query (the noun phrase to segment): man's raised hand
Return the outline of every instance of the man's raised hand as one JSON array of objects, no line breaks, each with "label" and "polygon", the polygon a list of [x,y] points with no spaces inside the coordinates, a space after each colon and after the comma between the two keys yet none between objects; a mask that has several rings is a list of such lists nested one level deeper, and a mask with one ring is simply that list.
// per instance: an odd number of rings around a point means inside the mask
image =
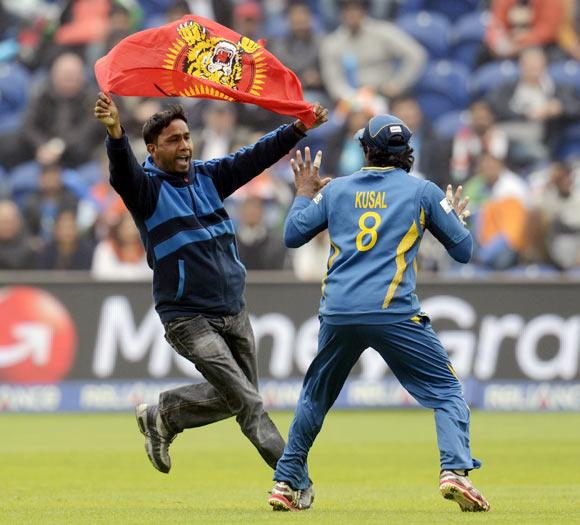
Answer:
[{"label": "man's raised hand", "polygon": [[310,149],[307,146],[304,151],[304,161],[300,150],[296,150],[295,158],[290,160],[295,179],[295,184],[298,195],[304,196],[312,199],[322,188],[332,180],[328,177],[323,179],[319,178],[319,171],[323,152],[319,151],[315,157],[314,162],[312,162]]},{"label": "man's raised hand", "polygon": [[316,128],[328,121],[328,109],[324,107],[319,103],[315,103],[313,106],[313,112],[316,118],[314,123],[309,127],[299,120],[294,121],[294,125],[300,132],[305,133],[310,129]]},{"label": "man's raised hand", "polygon": [[461,198],[463,189],[462,186],[458,186],[454,194],[453,189],[451,184],[447,185],[446,197],[447,199],[457,214],[460,220],[465,227],[466,223],[466,219],[472,214],[467,208],[470,199],[467,195],[462,201]]},{"label": "man's raised hand", "polygon": [[111,97],[104,93],[100,92],[96,101],[94,111],[94,116],[107,127],[107,131],[112,138],[121,138],[123,134],[118,109]]}]

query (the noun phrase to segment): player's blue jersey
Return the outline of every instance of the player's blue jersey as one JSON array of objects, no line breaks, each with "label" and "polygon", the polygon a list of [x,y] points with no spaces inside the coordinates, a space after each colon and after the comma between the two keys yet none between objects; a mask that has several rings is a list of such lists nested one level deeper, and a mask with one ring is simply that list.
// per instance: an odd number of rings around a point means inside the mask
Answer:
[{"label": "player's blue jersey", "polygon": [[303,197],[297,198],[289,214],[286,224],[286,239],[294,233],[300,237],[296,245],[302,244],[327,227],[331,244],[327,274],[323,280],[320,313],[329,324],[350,324],[358,322],[368,324],[391,323],[410,318],[420,312],[420,306],[415,291],[417,271],[416,256],[425,228],[429,230],[449,250],[471,235],[461,223],[441,189],[431,182],[414,178],[401,169],[368,167],[346,177],[335,179],[311,200]]}]

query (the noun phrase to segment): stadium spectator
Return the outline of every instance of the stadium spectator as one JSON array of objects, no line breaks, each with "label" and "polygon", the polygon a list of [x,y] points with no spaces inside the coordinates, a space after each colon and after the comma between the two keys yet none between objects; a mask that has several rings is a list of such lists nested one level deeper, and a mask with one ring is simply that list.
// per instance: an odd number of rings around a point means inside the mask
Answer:
[{"label": "stadium spectator", "polygon": [[[190,14],[190,8],[186,0],[175,0],[170,4],[165,12],[165,19],[164,23],[169,23],[178,20],[184,16]],[[201,13],[195,13],[202,17]],[[211,11],[205,14],[212,14]]]},{"label": "stadium spectator", "polygon": [[263,37],[263,33],[262,24],[264,17],[262,6],[256,0],[244,0],[234,6],[233,13],[233,29],[241,35],[243,35],[255,41],[257,41]]},{"label": "stadium spectator", "polygon": [[238,250],[240,259],[247,270],[281,270],[285,267],[286,255],[286,250],[282,242],[281,236],[266,226],[264,219],[264,205],[260,197],[250,196],[241,203],[237,230]]},{"label": "stadium spectator", "polygon": [[574,86],[556,84],[548,73],[545,53],[539,48],[530,48],[522,52],[519,60],[520,76],[518,80],[505,83],[489,93],[487,99],[498,120],[518,151],[513,153],[521,161],[546,158],[547,150],[554,153],[558,145],[564,125],[580,116],[580,99],[576,93]]},{"label": "stadium spectator", "polygon": [[577,0],[562,0],[564,3],[564,19],[558,34],[558,43],[560,47],[568,56],[577,61],[580,61],[580,7]]},{"label": "stadium spectator", "polygon": [[9,168],[34,158],[42,164],[61,162],[66,166],[75,166],[87,160],[99,141],[99,128],[94,119],[87,119],[92,103],[92,96],[86,82],[83,61],[78,55],[68,52],[59,56],[54,62],[50,71],[50,77],[43,82],[32,96],[28,106],[21,131],[0,138],[0,163]]},{"label": "stadium spectator", "polygon": [[85,54],[87,64],[94,64],[100,58],[108,53],[116,44],[136,30],[135,21],[140,16],[140,12],[134,7],[132,11],[127,7],[114,1],[108,14],[108,18],[104,33],[101,38],[90,44],[87,48]]},{"label": "stadium spectator", "polygon": [[109,238],[98,243],[93,254],[91,269],[92,276],[99,280],[126,281],[151,279],[152,273],[148,265],[145,251],[138,231],[129,213],[122,215],[121,220],[110,229]]},{"label": "stadium spectator", "polygon": [[242,126],[237,125],[236,109],[233,104],[221,101],[210,101],[205,103],[205,108],[202,113],[203,128],[199,131],[191,133],[194,146],[193,157],[204,161],[228,155],[249,142],[249,130]]},{"label": "stadium spectator", "polygon": [[430,123],[424,116],[416,98],[410,94],[404,94],[393,99],[390,106],[391,113],[405,122],[413,134],[409,145],[413,148],[413,155],[415,159],[411,173],[422,178],[427,178],[435,183],[441,188],[445,188],[449,182],[449,144],[437,136]]},{"label": "stadium spectator", "polygon": [[53,239],[40,251],[38,265],[39,269],[48,270],[90,270],[94,247],[91,242],[80,236],[75,214],[69,210],[64,210],[57,215],[54,226],[54,234]]},{"label": "stadium spectator", "polygon": [[80,200],[77,217],[80,230],[87,233],[94,241],[100,241],[106,239],[112,226],[120,221],[123,216],[128,212],[121,198],[114,190],[110,184],[109,179],[109,170],[107,154],[102,151],[96,162],[100,171],[100,179],[89,187],[85,196]]},{"label": "stadium spectator", "polygon": [[28,231],[44,244],[52,239],[55,221],[59,213],[66,210],[76,214],[78,203],[78,197],[63,184],[61,167],[56,163],[43,167],[39,179],[38,189],[31,193],[25,201],[23,209]]},{"label": "stadium spectator", "polygon": [[564,15],[563,0],[493,0],[491,4],[491,19],[485,37],[486,44],[492,55],[499,58],[512,58],[518,56],[525,48],[541,46],[547,48],[555,46]]},{"label": "stadium spectator", "polygon": [[[365,107],[357,102],[349,107],[348,111],[345,116],[344,122],[328,140],[328,148],[336,153],[325,160],[324,171],[334,177],[339,177],[347,175],[353,172],[353,170],[360,166],[364,158],[359,142],[355,135],[366,123],[372,115],[369,108]],[[337,110],[335,114],[341,111]]]},{"label": "stadium spectator", "polygon": [[322,103],[326,95],[320,72],[320,36],[315,33],[312,12],[307,2],[303,0],[296,2],[291,2],[287,9],[288,33],[285,37],[274,39],[268,46],[269,50],[286,66],[296,73],[299,78],[306,93],[305,97],[314,100],[318,100]]},{"label": "stadium spectator", "polygon": [[[223,203],[228,196],[289,152],[305,134],[309,128],[300,121],[281,127],[233,155],[206,162],[192,160],[193,144],[183,107],[178,106],[153,116],[144,128],[143,137],[150,154],[143,167],[137,162],[122,127],[117,107],[107,95],[100,93],[94,108],[95,117],[107,128],[107,151],[110,161],[111,183],[122,197],[137,224],[153,268],[153,291],[156,308],[165,327],[166,338],[176,352],[196,365],[207,381],[161,392],[158,405],[140,404],[136,409],[137,423],[146,440],[146,451],[151,464],[161,472],[168,473],[172,467],[168,449],[175,437],[184,430],[210,424],[235,415],[242,431],[260,453],[265,462],[273,469],[283,452],[284,440],[266,412],[258,390],[255,343],[244,300],[245,272],[237,257],[234,230]],[[316,104],[313,108],[314,128],[327,121],[327,110]],[[310,492],[304,495],[311,501],[314,494]]]},{"label": "stadium spectator", "polygon": [[488,153],[501,160],[505,160],[509,149],[509,141],[505,132],[496,125],[495,117],[488,103],[482,99],[477,99],[470,104],[467,123],[459,128],[453,139],[451,163],[451,178],[454,183],[462,183],[474,175],[478,160],[481,154]]},{"label": "stadium spectator", "polygon": [[24,270],[33,268],[35,263],[36,255],[33,242],[26,231],[23,222],[21,213],[16,204],[9,200],[0,200],[0,270]]},{"label": "stadium spectator", "polygon": [[504,270],[514,266],[520,262],[520,256],[526,251],[528,206],[530,192],[524,180],[516,174],[508,170],[502,161],[489,153],[484,153],[479,159],[476,175],[465,184],[465,194],[469,196],[474,207],[474,229],[477,246],[475,261],[485,268],[496,270]]},{"label": "stadium spectator", "polygon": [[111,0],[70,0],[65,5],[60,17],[60,25],[55,32],[54,39],[55,43],[59,46],[83,46],[94,42],[103,40],[107,32],[107,27],[109,23],[109,13],[111,6]]},{"label": "stadium spectator", "polygon": [[367,2],[363,0],[340,0],[341,24],[335,31],[324,38],[321,45],[321,71],[324,84],[331,97],[336,100],[353,98],[358,88],[367,87],[388,98],[396,96],[414,85],[423,69],[427,56],[421,45],[390,22],[375,20],[367,16]]},{"label": "stadium spectator", "polygon": [[569,165],[558,162],[552,164],[547,171],[547,179],[535,195],[534,202],[534,207],[541,215],[543,225],[542,232],[542,237],[548,261],[560,269],[567,270],[580,267],[580,187],[577,176]]}]

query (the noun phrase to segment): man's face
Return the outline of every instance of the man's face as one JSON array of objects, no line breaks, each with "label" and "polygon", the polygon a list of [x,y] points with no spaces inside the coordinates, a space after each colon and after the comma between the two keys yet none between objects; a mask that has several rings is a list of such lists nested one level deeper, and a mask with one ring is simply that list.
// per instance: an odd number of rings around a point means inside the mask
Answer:
[{"label": "man's face", "polygon": [[496,183],[500,176],[504,168],[502,161],[488,154],[481,155],[478,165],[478,170],[479,174],[483,176],[488,186],[492,186]]},{"label": "man's face", "polygon": [[521,79],[530,83],[536,83],[541,80],[546,71],[546,57],[542,50],[532,48],[524,51],[520,57],[520,63],[519,61]]},{"label": "man's face", "polygon": [[478,103],[472,105],[470,112],[471,126],[478,135],[482,135],[491,128],[494,122],[494,117],[489,107],[486,103]]},{"label": "man's face", "polygon": [[174,119],[167,127],[163,129],[157,140],[157,144],[148,144],[147,148],[157,166],[163,171],[182,174],[188,173],[192,157],[192,152],[193,146],[188,126],[183,120]]},{"label": "man's face", "polygon": [[312,24],[311,14],[309,8],[305,5],[294,5],[288,12],[288,19],[291,31],[295,36],[300,37],[308,36],[311,32]]},{"label": "man's face", "polygon": [[350,30],[354,32],[359,30],[366,15],[366,11],[363,5],[356,2],[348,3],[343,6],[341,10],[341,19],[343,24]]}]

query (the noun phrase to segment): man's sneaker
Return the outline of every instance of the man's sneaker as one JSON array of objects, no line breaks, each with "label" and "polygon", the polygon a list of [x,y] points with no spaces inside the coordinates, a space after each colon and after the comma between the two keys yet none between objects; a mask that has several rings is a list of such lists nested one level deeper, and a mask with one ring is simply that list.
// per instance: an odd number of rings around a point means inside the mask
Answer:
[{"label": "man's sneaker", "polygon": [[472,484],[467,476],[467,472],[463,475],[451,470],[443,470],[440,475],[439,489],[442,496],[446,499],[453,500],[458,503],[463,512],[486,512],[490,510],[490,504],[484,497]]},{"label": "man's sneaker", "polygon": [[153,466],[162,473],[168,473],[171,468],[171,460],[168,451],[168,449],[175,436],[169,433],[158,414],[156,406],[149,406],[146,404],[140,404],[135,409],[135,413],[140,432],[146,437],[145,448],[148,457]]},{"label": "man's sneaker", "polygon": [[306,490],[294,490],[285,482],[279,481],[274,486],[267,501],[272,507],[273,511],[299,511],[311,508],[314,498],[314,491],[312,483]]}]

